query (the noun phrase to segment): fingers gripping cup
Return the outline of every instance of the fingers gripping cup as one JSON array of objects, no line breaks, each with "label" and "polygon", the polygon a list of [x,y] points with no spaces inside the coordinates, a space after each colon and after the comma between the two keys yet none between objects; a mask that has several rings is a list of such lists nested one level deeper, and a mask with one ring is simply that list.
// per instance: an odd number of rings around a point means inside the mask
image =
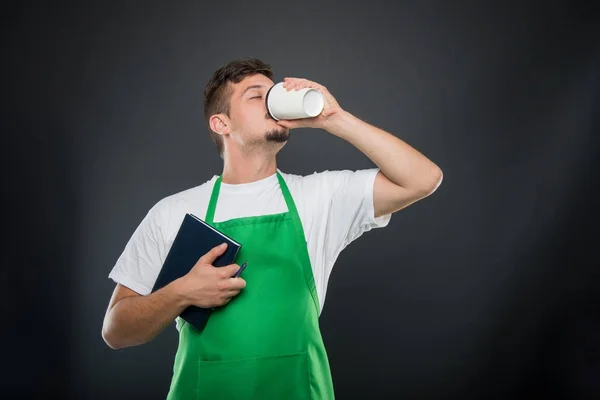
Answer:
[{"label": "fingers gripping cup", "polygon": [[324,97],[318,90],[311,88],[305,88],[298,90],[286,90],[283,85],[283,81],[271,87],[267,93],[266,98],[267,108],[270,115],[276,120],[289,120],[316,117],[322,112],[324,105]]}]

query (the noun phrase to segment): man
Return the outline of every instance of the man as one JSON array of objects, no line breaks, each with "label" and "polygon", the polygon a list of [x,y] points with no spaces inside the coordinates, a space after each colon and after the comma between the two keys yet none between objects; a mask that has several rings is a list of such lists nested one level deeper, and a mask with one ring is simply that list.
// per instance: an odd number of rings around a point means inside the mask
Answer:
[{"label": "man", "polygon": [[[433,193],[442,181],[442,172],[435,164],[398,138],[358,119],[343,109],[324,86],[305,79],[284,78],[286,90],[294,90],[309,87],[319,90],[325,97],[325,107],[318,117],[291,121],[276,121],[266,112],[265,95],[274,82],[271,67],[258,59],[246,58],[228,63],[214,73],[205,90],[205,114],[210,134],[224,162],[222,174],[198,186],[164,198],[153,206],[133,234],[109,276],[116,284],[103,324],[103,338],[110,347],[116,349],[147,343],[176,319],[180,337],[169,395],[169,399],[333,399],[334,394],[329,365],[320,332],[318,318],[323,307],[327,284],[335,259],[348,244],[370,229],[387,225],[393,213]],[[238,264],[217,268],[210,264],[226,249],[218,246],[201,258],[187,275],[150,295],[151,289],[186,212],[196,215],[242,244],[248,267],[241,277],[233,277],[239,268]],[[327,171],[306,176],[287,174],[277,170],[276,156],[287,141],[291,130],[300,127],[319,128],[349,142],[371,159],[379,168],[356,171]],[[203,331],[199,333],[177,317],[189,305],[216,307]]]}]

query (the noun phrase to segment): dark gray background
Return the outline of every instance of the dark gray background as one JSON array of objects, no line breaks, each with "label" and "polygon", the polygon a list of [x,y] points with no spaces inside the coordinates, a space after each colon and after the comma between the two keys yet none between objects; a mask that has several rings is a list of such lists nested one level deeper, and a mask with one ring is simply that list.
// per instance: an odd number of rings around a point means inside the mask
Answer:
[{"label": "dark gray background", "polygon": [[[534,3],[421,1],[324,4],[228,1],[220,3],[128,1],[108,5],[58,4],[14,6],[3,13],[3,179],[2,302],[6,373],[0,391],[16,396],[51,394],[77,398],[165,398],[177,344],[175,328],[165,330],[152,344],[120,351],[110,350],[101,339],[102,319],[114,284],[106,278],[134,229],[152,205],[165,196],[202,183],[223,167],[205,128],[202,112],[202,92],[211,72],[225,62],[244,56],[256,56],[273,65],[277,80],[287,76],[305,77],[326,85],[344,108],[365,120],[395,134],[431,158],[445,171],[442,186],[430,197],[395,215],[387,228],[369,232],[348,247],[336,262],[321,320],[338,398],[502,398],[593,398],[600,395],[600,348],[598,214],[599,57],[597,19],[591,7],[573,2]],[[370,168],[370,161],[349,144],[320,130],[297,130],[278,158],[281,170],[302,175],[322,170]]]}]

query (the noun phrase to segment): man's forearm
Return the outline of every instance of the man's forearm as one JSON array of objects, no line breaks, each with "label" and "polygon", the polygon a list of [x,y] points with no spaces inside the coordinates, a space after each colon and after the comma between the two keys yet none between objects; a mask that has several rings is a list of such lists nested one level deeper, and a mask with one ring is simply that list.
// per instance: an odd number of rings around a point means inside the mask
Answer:
[{"label": "man's forearm", "polygon": [[410,190],[434,190],[441,180],[441,171],[438,166],[412,147],[400,139],[389,133],[365,122],[345,111],[335,116],[332,116],[325,129],[329,132],[349,142],[376,164],[386,177],[397,185]]},{"label": "man's forearm", "polygon": [[163,288],[147,296],[133,296],[124,298],[114,305],[107,315],[104,324],[102,333],[105,341],[112,349],[118,349],[143,344],[150,341],[175,320],[188,305],[178,288],[180,281],[175,281]]}]

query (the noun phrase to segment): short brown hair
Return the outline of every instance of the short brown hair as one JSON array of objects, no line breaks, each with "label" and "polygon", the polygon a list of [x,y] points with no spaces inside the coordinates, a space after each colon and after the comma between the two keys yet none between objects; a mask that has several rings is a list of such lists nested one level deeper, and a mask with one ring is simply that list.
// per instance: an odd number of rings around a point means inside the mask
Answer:
[{"label": "short brown hair", "polygon": [[230,103],[232,91],[231,84],[238,83],[246,77],[251,75],[262,74],[273,80],[273,73],[270,65],[256,58],[247,57],[240,59],[231,61],[215,71],[205,87],[204,96],[204,113],[212,141],[214,142],[221,157],[223,156],[223,141],[219,134],[212,131],[209,121],[210,117],[215,114],[223,113],[229,116],[230,108]]}]

